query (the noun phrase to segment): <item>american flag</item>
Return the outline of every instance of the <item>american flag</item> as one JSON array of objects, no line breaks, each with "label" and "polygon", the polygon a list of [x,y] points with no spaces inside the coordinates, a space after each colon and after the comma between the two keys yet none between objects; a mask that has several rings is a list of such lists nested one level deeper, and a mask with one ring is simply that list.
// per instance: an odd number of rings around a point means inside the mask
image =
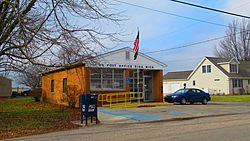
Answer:
[{"label": "american flag", "polygon": [[134,42],[134,47],[133,51],[135,52],[134,59],[135,61],[136,59],[138,54],[139,48],[139,31],[138,29],[138,33],[136,38]]}]

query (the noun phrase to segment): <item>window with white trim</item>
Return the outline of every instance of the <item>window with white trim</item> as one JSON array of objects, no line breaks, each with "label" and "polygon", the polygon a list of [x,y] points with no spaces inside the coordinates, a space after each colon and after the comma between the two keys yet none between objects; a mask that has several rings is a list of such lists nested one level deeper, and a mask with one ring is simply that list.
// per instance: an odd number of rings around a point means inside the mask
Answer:
[{"label": "window with white trim", "polygon": [[211,65],[207,65],[207,73],[211,73]]},{"label": "window with white trim", "polygon": [[130,60],[130,51],[126,51],[125,54],[125,58],[126,60]]},{"label": "window with white trim", "polygon": [[203,65],[202,68],[202,73],[211,73],[211,65]]},{"label": "window with white trim", "polygon": [[202,66],[202,73],[206,73],[206,66]]},{"label": "window with white trim", "polygon": [[95,68],[91,68],[90,75],[91,76],[90,81],[90,89],[93,90],[124,90],[124,77],[125,71],[122,69],[105,69]]},{"label": "window with white trim", "polygon": [[243,86],[243,80],[241,79],[233,79],[232,81],[234,89],[235,88],[242,88]]},{"label": "window with white trim", "polygon": [[230,72],[233,73],[237,73],[237,68],[238,70],[237,65],[238,64],[230,64]]}]

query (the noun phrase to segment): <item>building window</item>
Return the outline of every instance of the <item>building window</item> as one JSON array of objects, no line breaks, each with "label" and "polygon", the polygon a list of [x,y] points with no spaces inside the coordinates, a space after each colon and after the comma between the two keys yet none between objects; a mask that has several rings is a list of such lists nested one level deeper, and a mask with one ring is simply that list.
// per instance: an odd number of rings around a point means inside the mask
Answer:
[{"label": "building window", "polygon": [[211,65],[205,65],[203,66],[202,67],[202,73],[211,73]]},{"label": "building window", "polygon": [[124,90],[124,70],[120,69],[106,69],[92,68],[91,71],[91,77],[90,86],[92,90]]},{"label": "building window", "polygon": [[206,66],[202,66],[202,73],[206,73]]},{"label": "building window", "polygon": [[219,79],[214,79],[215,82],[219,82],[221,80]]},{"label": "building window", "polygon": [[234,89],[235,88],[242,88],[243,86],[243,80],[239,79],[233,79],[232,81]]},{"label": "building window", "polygon": [[105,89],[112,89],[113,80],[113,76],[112,69],[102,69],[102,86],[101,84],[102,87],[100,88]]},{"label": "building window", "polygon": [[66,93],[67,91],[67,78],[63,78],[63,93]]},{"label": "building window", "polygon": [[233,73],[237,73],[237,64],[230,64],[230,72]]},{"label": "building window", "polygon": [[195,80],[194,82],[193,80],[193,86],[197,85],[196,84]]},{"label": "building window", "polygon": [[126,60],[130,60],[130,51],[126,51],[125,54],[125,58]]},{"label": "building window", "polygon": [[248,81],[248,85],[250,85],[250,78]]},{"label": "building window", "polygon": [[211,73],[211,65],[207,65],[207,73]]},{"label": "building window", "polygon": [[53,94],[54,90],[54,80],[51,80],[51,91]]},{"label": "building window", "polygon": [[101,73],[101,69],[97,69],[93,68],[92,70],[91,68],[91,75],[90,73],[91,77],[91,88],[96,89],[101,89],[101,80],[102,74]]},{"label": "building window", "polygon": [[123,70],[119,69],[114,69],[114,81],[113,88],[116,89],[123,89],[124,87],[124,75]]}]

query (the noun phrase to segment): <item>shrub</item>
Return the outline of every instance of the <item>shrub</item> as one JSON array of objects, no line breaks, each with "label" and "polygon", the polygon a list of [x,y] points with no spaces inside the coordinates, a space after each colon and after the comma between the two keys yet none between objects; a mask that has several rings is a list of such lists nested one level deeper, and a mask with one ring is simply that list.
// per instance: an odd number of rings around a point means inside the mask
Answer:
[{"label": "shrub", "polygon": [[69,104],[67,105],[73,108],[77,106],[76,105],[79,99],[80,92],[76,85],[68,85],[66,89],[66,91],[63,96],[62,100],[63,102],[67,102]]},{"label": "shrub", "polygon": [[31,96],[35,99],[36,102],[40,102],[40,99],[42,95],[42,89],[40,88],[35,88],[31,90],[29,94]]}]

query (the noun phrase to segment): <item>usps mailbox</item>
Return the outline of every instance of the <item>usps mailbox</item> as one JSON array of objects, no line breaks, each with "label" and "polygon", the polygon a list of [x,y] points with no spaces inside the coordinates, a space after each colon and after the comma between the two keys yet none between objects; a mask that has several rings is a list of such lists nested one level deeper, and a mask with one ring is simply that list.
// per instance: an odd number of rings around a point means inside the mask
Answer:
[{"label": "usps mailbox", "polygon": [[93,118],[94,116],[96,120],[96,124],[98,123],[97,110],[97,103],[98,95],[96,94],[81,94],[80,96],[81,112],[81,123],[83,123],[83,117],[85,120],[85,125],[89,124],[88,123],[88,119],[90,116],[91,120],[91,124],[93,122]]}]

